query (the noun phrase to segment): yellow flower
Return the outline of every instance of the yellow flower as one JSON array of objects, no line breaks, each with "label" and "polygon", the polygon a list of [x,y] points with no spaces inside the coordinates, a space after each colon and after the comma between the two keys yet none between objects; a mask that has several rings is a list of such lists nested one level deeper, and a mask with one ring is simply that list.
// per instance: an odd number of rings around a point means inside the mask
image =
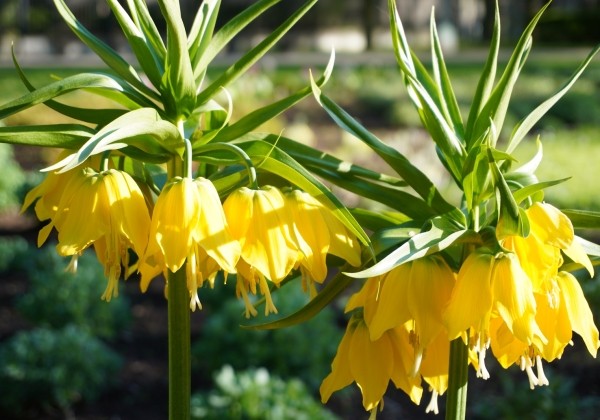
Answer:
[{"label": "yellow flower", "polygon": [[320,283],[324,281],[327,274],[326,255],[330,253],[344,259],[354,266],[359,266],[361,249],[357,239],[326,207],[308,193],[297,190],[291,190],[284,194],[286,205],[290,212],[292,224],[292,238],[301,253],[299,261],[300,266],[307,271],[311,279]]},{"label": "yellow flower", "polygon": [[186,261],[187,280],[191,299],[190,306],[193,311],[198,304],[197,288],[215,275],[219,268],[233,274],[240,255],[240,244],[232,238],[229,231],[219,196],[212,182],[203,178],[196,179],[176,177],[166,184],[158,198],[153,211],[148,247],[139,266],[142,277],[141,288],[145,291],[153,277],[167,269],[173,272],[178,271]]},{"label": "yellow flower", "polygon": [[490,325],[494,318],[500,318],[514,337],[527,346],[534,344],[541,345],[548,342],[536,321],[536,304],[531,281],[521,267],[517,256],[512,253],[502,253],[494,256],[484,249],[478,249],[471,253],[464,262],[457,276],[457,280],[444,314],[444,318],[450,339],[454,339],[470,328],[472,338],[471,347],[479,354],[478,375],[484,378],[489,377],[484,361],[486,351],[490,344]]},{"label": "yellow flower", "polygon": [[[371,340],[368,328],[360,314],[353,316],[349,322],[345,333],[339,345],[337,353],[331,365],[332,371],[324,380],[320,388],[322,402],[326,403],[334,392],[356,382],[362,394],[362,400],[364,408],[369,411],[374,410],[382,403],[383,396],[391,378],[397,385],[401,385],[406,392],[419,402],[421,394],[419,385],[409,384],[405,369],[400,358],[403,352],[400,342],[402,336],[394,330],[390,330],[376,340]],[[401,381],[407,379],[406,383]]]},{"label": "yellow flower", "polygon": [[376,305],[373,316],[369,323],[369,329],[373,340],[377,339],[386,331],[412,320],[413,344],[416,356],[412,376],[417,374],[424,351],[434,339],[444,328],[442,314],[450,296],[455,280],[454,273],[441,257],[435,256],[428,256],[398,266],[383,276],[381,288],[379,293],[378,300],[368,300],[365,305],[365,312],[370,305]]},{"label": "yellow flower", "polygon": [[550,361],[561,357],[563,350],[571,341],[573,331],[581,336],[590,354],[595,357],[600,344],[598,330],[593,321],[593,315],[577,279],[571,274],[567,272],[559,272],[552,283],[554,287],[547,294],[537,294],[538,308],[537,320],[543,332],[548,338],[548,343],[540,348],[539,352],[545,360]]},{"label": "yellow flower", "polygon": [[223,205],[232,236],[241,243],[241,257],[246,263],[272,282],[279,283],[290,273],[297,261],[299,252],[291,237],[292,221],[282,193],[276,187],[266,186],[259,190],[255,190],[244,187],[237,190],[228,196]]},{"label": "yellow flower", "polygon": [[40,246],[45,240],[53,227],[58,231],[58,241],[57,250],[61,256],[78,256],[93,243],[98,258],[104,266],[108,282],[107,288],[102,298],[108,301],[118,294],[118,279],[121,273],[121,266],[128,268],[129,264],[128,249],[132,249],[138,255],[142,255],[147,244],[150,219],[143,195],[135,181],[127,173],[112,169],[98,173],[90,168],[76,170],[71,174],[49,223],[40,233]]}]

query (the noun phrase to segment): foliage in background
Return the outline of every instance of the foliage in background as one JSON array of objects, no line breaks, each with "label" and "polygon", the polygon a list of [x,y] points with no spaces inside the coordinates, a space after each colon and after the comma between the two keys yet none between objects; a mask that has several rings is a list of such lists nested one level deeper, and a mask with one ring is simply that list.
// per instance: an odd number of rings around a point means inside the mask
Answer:
[{"label": "foliage in background", "polygon": [[235,371],[231,366],[225,365],[214,377],[215,387],[207,393],[197,393],[192,396],[192,408],[191,415],[192,419],[218,420],[222,419],[237,420],[336,420],[335,416],[312,398],[310,393],[301,381],[294,379],[283,380],[277,376],[270,375],[268,370],[263,368]]},{"label": "foliage in background", "polygon": [[26,181],[26,175],[18,163],[14,160],[13,149],[11,145],[5,144],[0,144],[0,166],[2,169],[2,175],[0,178],[0,211],[4,211],[20,207],[22,196],[20,193]]},{"label": "foliage in background", "polygon": [[18,333],[0,346],[0,381],[2,388],[0,395],[0,407],[10,413],[22,415],[24,411],[33,407],[43,412],[51,407],[58,407],[67,412],[73,404],[81,400],[92,401],[117,379],[117,374],[122,364],[121,358],[101,341],[88,332],[73,325],[57,330],[42,328]]},{"label": "foliage in background", "polygon": [[26,270],[30,285],[30,291],[18,299],[16,305],[21,314],[29,321],[39,326],[57,329],[70,325],[74,325],[94,336],[105,338],[113,338],[132,320],[129,302],[125,296],[120,296],[111,306],[99,299],[107,285],[102,266],[92,254],[85,253],[79,258],[77,273],[65,272],[68,261],[57,255],[52,245],[37,251],[33,249],[29,257]]},{"label": "foliage in background", "polygon": [[26,256],[30,250],[30,247],[26,239],[20,236],[8,236],[6,237],[0,237],[0,273],[3,273],[16,270],[21,270],[25,268],[29,261]]},{"label": "foliage in background", "polygon": [[[244,309],[243,303],[231,297],[234,293],[230,290],[232,282],[201,294],[207,316],[202,327],[200,338],[192,344],[192,366],[197,377],[210,377],[216,368],[227,364],[238,370],[249,368],[265,367],[283,378],[299,377],[313,391],[317,390],[321,380],[325,377],[342,333],[336,323],[334,308],[326,307],[310,321],[283,329],[254,331],[240,328],[240,316]],[[297,284],[288,284],[272,296],[281,313],[289,313],[305,304],[308,298]],[[254,321],[259,322],[276,319],[276,315],[271,314],[267,319],[258,307],[260,315]]]}]

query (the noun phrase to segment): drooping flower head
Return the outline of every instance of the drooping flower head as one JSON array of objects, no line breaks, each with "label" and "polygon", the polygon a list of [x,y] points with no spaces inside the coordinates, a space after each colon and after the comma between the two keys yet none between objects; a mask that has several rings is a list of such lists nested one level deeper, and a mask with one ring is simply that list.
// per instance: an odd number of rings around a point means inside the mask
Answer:
[{"label": "drooping flower head", "polygon": [[216,274],[221,269],[228,273],[235,273],[240,253],[240,245],[230,234],[218,193],[211,181],[203,178],[196,179],[175,177],[161,191],[153,211],[150,232],[150,239],[140,267],[142,277],[141,288],[145,291],[153,277],[167,269],[175,273],[187,262],[186,269],[192,309],[199,305],[196,289]]},{"label": "drooping flower head", "polygon": [[[238,296],[247,297],[248,292],[254,292],[258,284],[261,293],[265,294],[267,302],[271,302],[269,294],[268,280],[277,285],[291,272],[299,258],[300,253],[291,236],[292,223],[290,213],[281,190],[272,186],[265,186],[257,190],[243,187],[231,193],[224,202],[223,207],[233,238],[241,244],[241,256],[238,269],[237,288]],[[256,313],[249,300],[244,298],[247,308],[247,314]],[[275,305],[266,305],[266,312],[276,312]]]},{"label": "drooping flower head", "polygon": [[361,249],[358,240],[328,208],[308,193],[298,190],[290,190],[284,193],[292,224],[292,238],[301,253],[297,263],[305,275],[305,281],[322,283],[325,279],[328,271],[326,261],[327,254],[335,255],[345,260],[353,266],[359,266]]},{"label": "drooping flower head", "polygon": [[47,213],[51,222],[40,231],[39,242],[40,247],[44,243],[53,227],[58,231],[58,253],[63,256],[78,256],[93,243],[98,258],[105,268],[105,272],[108,279],[108,285],[102,299],[109,300],[118,294],[118,279],[121,273],[121,267],[129,268],[129,249],[133,250],[138,255],[142,255],[146,247],[150,222],[149,213],[142,192],[131,176],[125,172],[111,169],[99,173],[90,168],[73,170],[56,206],[56,210]]}]

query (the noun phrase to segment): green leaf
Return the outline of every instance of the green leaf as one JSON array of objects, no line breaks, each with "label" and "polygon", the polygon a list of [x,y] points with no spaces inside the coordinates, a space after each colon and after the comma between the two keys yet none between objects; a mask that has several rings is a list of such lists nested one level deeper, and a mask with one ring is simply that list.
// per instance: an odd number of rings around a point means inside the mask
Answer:
[{"label": "green leaf", "polygon": [[496,192],[496,200],[498,212],[497,234],[498,238],[503,238],[507,236],[517,235],[525,237],[529,234],[529,221],[523,209],[519,207],[503,175],[500,171],[497,164],[494,159],[491,149],[488,149],[489,164]]},{"label": "green leaf", "polygon": [[47,171],[56,170],[63,172],[74,168],[81,164],[91,156],[111,150],[123,149],[129,146],[151,155],[155,155],[160,159],[176,153],[183,154],[183,141],[176,126],[165,120],[152,108],[144,108],[132,111],[118,118],[100,130],[93,136],[76,152],[56,164],[44,169]]},{"label": "green leaf", "polygon": [[465,137],[468,150],[478,138],[473,136],[473,130],[475,122],[483,106],[488,100],[493,87],[496,74],[497,65],[500,42],[500,16],[499,12],[498,1],[496,0],[495,5],[494,24],[488,56],[480,77],[471,105],[467,122]]},{"label": "green leaf", "polygon": [[464,129],[459,107],[451,83],[444,60],[439,38],[435,22],[434,11],[432,7],[430,26],[432,49],[432,62],[436,84],[439,90],[439,95],[442,99],[440,102],[442,106],[442,110],[447,122],[451,125],[454,131],[460,139],[464,136]]},{"label": "green leaf", "polygon": [[570,219],[573,224],[574,228],[579,229],[600,229],[600,212],[586,210],[570,209],[560,209]]},{"label": "green leaf", "polygon": [[[312,87],[307,87],[296,92],[289,96],[247,114],[234,123],[220,131],[219,135],[214,140],[219,141],[226,142],[240,137],[255,129],[264,123],[274,118],[293,106],[312,93]],[[320,87],[327,83],[332,72],[335,59],[335,54],[332,52],[325,70],[322,76],[315,84]]]},{"label": "green leaf", "polygon": [[430,206],[439,214],[450,213],[462,216],[461,211],[445,201],[434,185],[424,173],[411,164],[409,160],[395,149],[387,145],[366,129],[333,101],[322,93],[316,84],[313,84],[313,92],[318,101],[322,106],[339,126],[366,144],[372,149],[418,193],[425,201]]},{"label": "green leaf", "polygon": [[564,179],[555,180],[540,182],[534,184],[528,185],[522,188],[517,190],[513,192],[514,199],[516,203],[520,203],[526,199],[539,192],[549,187],[557,185],[563,183],[571,178],[562,178]]},{"label": "green leaf", "polygon": [[376,246],[373,242],[378,232],[396,227],[401,224],[408,222],[410,219],[401,213],[388,211],[371,210],[360,208],[353,208],[349,210],[362,227],[368,230],[375,232],[371,237],[371,242],[376,253],[379,253]]},{"label": "green leaf", "polygon": [[478,138],[481,134],[487,130],[491,120],[498,130],[492,141],[492,147],[496,144],[498,137],[501,132],[513,89],[531,47],[532,41],[531,35],[543,13],[550,3],[548,2],[541,8],[531,21],[522,34],[497,85],[496,85],[487,101],[480,111],[474,124],[471,138]]},{"label": "green leaf", "polygon": [[[259,0],[252,4],[221,27],[217,33],[210,40],[210,42],[203,52],[199,46],[194,63],[195,79],[199,80],[205,72],[207,67],[212,61],[229,43],[239,32],[263,13],[274,5],[282,0]],[[200,24],[196,23],[192,29],[190,39],[196,39],[195,32],[197,26],[200,33]],[[197,17],[197,19],[202,19],[204,16]]]},{"label": "green leaf", "polygon": [[317,296],[296,312],[286,317],[268,323],[249,325],[241,325],[241,328],[258,330],[263,329],[275,329],[282,328],[298,324],[307,321],[319,313],[322,309],[328,305],[350,285],[356,280],[339,273],[327,282],[323,289],[319,292]]},{"label": "green leaf", "polygon": [[14,144],[18,144],[42,147],[52,147],[68,149],[75,149],[80,147],[93,136],[94,130],[86,126],[75,124],[56,124],[52,125],[15,126],[11,127],[0,127],[0,142]]},{"label": "green leaf", "polygon": [[[433,223],[431,229],[414,235],[407,241],[383,258],[374,265],[362,271],[351,273],[344,273],[352,278],[369,278],[384,274],[404,263],[435,253],[442,251],[451,246],[467,240],[478,240],[479,236],[476,232],[468,229],[452,230],[447,230],[441,229]],[[403,238],[406,233],[404,230],[400,230],[395,233]],[[391,233],[387,238],[388,241],[394,239]]]},{"label": "green leaf", "polygon": [[515,127],[508,144],[507,149],[507,153],[512,153],[522,140],[538,121],[545,115],[547,111],[567,93],[600,49],[600,45],[597,45],[590,53],[587,57],[580,65],[573,75],[568,80],[555,94],[541,104],[518,124]]},{"label": "green leaf", "polygon": [[203,57],[208,46],[213,37],[213,33],[217,19],[221,1],[219,0],[204,0],[200,6],[193,23],[192,27],[188,36],[188,48],[197,86],[199,86],[204,78],[206,67],[201,67],[199,63]]},{"label": "green leaf", "polygon": [[[107,109],[83,108],[71,106],[52,100],[48,100],[44,102],[45,105],[61,114],[77,120],[103,126],[128,111],[124,109]],[[17,60],[13,48],[12,56],[16,71],[26,88],[31,92],[35,91],[37,89],[29,81]]]},{"label": "green leaf", "polygon": [[0,109],[0,120],[28,108],[45,102],[75,90],[96,88],[104,90],[111,90],[132,99],[137,103],[143,103],[147,101],[146,99],[133,90],[125,83],[114,76],[98,73],[81,73],[52,83],[20,97],[1,106]]},{"label": "green leaf", "polygon": [[165,46],[160,33],[153,20],[146,4],[145,0],[127,0],[132,17],[136,25],[141,29],[145,36],[146,40],[150,43],[155,54],[157,54],[160,62],[164,62],[166,55],[166,46]]},{"label": "green leaf", "polygon": [[155,100],[160,100],[159,95],[154,91],[144,84],[140,77],[133,67],[114,50],[109,46],[91,33],[77,20],[63,0],[54,0],[55,5],[57,10],[63,19],[74,33],[100,58],[123,79],[145,95]]},{"label": "green leaf", "polygon": [[244,73],[278,42],[300,19],[315,4],[317,0],[309,0],[293,13],[284,23],[274,30],[257,45],[226,70],[197,96],[196,103],[198,106],[209,100],[215,94],[217,90],[228,85]]},{"label": "green leaf", "polygon": [[154,86],[160,86],[161,79],[164,72],[163,63],[159,54],[155,52],[152,44],[147,41],[143,32],[138,28],[134,22],[117,0],[107,0],[108,3],[120,26],[125,36],[132,51],[135,55],[142,69]]},{"label": "green leaf", "polygon": [[448,86],[440,87],[430,78],[420,61],[413,54],[408,44],[396,7],[395,0],[389,0],[390,22],[392,33],[392,40],[397,61],[404,76],[404,81],[407,87],[409,97],[415,106],[424,126],[442,152],[442,161],[449,170],[453,177],[458,180],[462,169],[462,162],[466,155],[462,140],[455,129],[445,118],[443,109],[449,105],[443,105],[446,99],[441,95]]},{"label": "green leaf", "polygon": [[192,113],[195,107],[196,84],[187,46],[187,36],[181,15],[179,0],[157,0],[167,25],[167,52],[165,64],[165,71],[160,86],[160,90],[163,96],[166,112],[174,121],[179,119],[183,116],[187,117]]}]

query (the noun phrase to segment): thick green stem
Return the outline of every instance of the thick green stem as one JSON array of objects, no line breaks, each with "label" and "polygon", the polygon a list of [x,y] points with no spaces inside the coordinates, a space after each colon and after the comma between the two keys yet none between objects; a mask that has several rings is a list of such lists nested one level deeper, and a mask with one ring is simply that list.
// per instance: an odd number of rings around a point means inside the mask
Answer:
[{"label": "thick green stem", "polygon": [[451,342],[450,347],[449,376],[449,380],[447,393],[446,410],[446,420],[464,420],[466,413],[468,374],[468,348],[460,337]]},{"label": "thick green stem", "polygon": [[169,383],[169,420],[190,420],[190,401],[191,381],[190,358],[190,324],[189,295],[186,282],[186,271],[185,265],[175,273],[168,272],[168,322],[169,326],[168,333]]}]

